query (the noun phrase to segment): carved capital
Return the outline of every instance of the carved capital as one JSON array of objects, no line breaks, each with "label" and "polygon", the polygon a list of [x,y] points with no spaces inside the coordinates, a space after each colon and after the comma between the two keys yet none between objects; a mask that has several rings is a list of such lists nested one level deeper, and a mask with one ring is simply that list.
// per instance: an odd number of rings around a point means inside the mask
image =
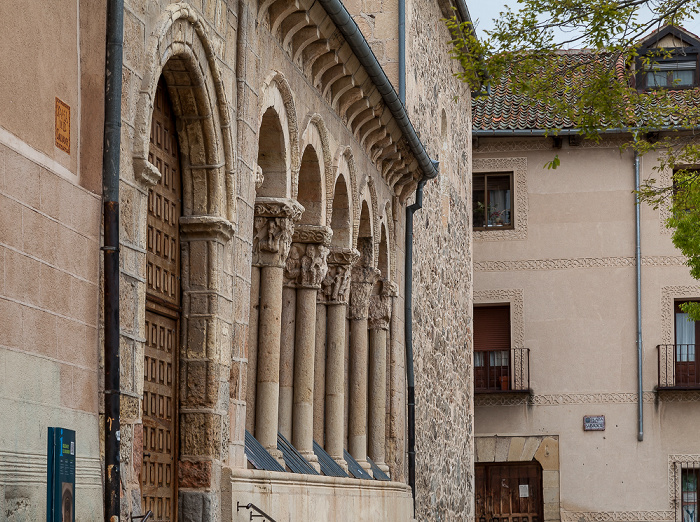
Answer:
[{"label": "carved capital", "polygon": [[304,209],[299,203],[290,199],[264,198],[257,198],[255,204],[253,247],[253,266],[269,266],[284,267],[287,259],[292,241],[294,224],[301,216]]},{"label": "carved capital", "polygon": [[328,253],[328,248],[322,244],[310,243],[298,243],[294,242],[291,247],[289,256],[286,261],[284,277],[286,285],[294,285],[298,287],[305,288],[320,289],[328,270],[326,260]]},{"label": "carved capital", "polygon": [[326,226],[304,225],[296,225],[294,229],[291,248],[285,264],[284,283],[288,286],[297,286],[303,288],[320,289],[322,282],[326,276],[328,268],[326,261],[333,230]]},{"label": "carved capital", "polygon": [[371,295],[369,303],[369,328],[372,329],[388,330],[390,324],[392,308],[392,298],[397,295],[398,285],[395,283],[384,278],[381,282],[382,287],[379,295]]},{"label": "carved capital", "polygon": [[348,304],[352,267],[358,260],[360,255],[357,250],[349,248],[335,248],[330,250],[327,260],[328,267],[328,271],[322,283],[322,292],[319,292],[319,302],[324,302],[330,304]]},{"label": "carved capital", "polygon": [[350,319],[359,320],[368,318],[369,301],[373,286],[380,275],[380,271],[372,267],[355,267],[352,271],[351,293],[350,300]]}]

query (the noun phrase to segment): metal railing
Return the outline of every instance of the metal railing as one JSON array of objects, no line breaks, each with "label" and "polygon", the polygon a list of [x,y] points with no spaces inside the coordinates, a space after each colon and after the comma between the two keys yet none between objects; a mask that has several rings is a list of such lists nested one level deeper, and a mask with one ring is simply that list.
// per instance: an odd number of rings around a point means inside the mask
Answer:
[{"label": "metal railing", "polygon": [[696,345],[692,344],[668,344],[657,346],[658,354],[658,390],[695,390],[700,389],[700,366],[697,359],[696,352]]},{"label": "metal railing", "polygon": [[241,509],[245,509],[250,510],[250,518],[251,522],[254,518],[262,518],[270,522],[277,522],[273,518],[268,515],[255,505],[251,503],[245,505],[241,505],[238,501],[237,506],[236,512],[240,511]]},{"label": "metal railing", "polygon": [[530,377],[529,348],[515,348],[510,350],[487,350],[474,352],[474,384],[476,393],[525,392],[530,392]]}]

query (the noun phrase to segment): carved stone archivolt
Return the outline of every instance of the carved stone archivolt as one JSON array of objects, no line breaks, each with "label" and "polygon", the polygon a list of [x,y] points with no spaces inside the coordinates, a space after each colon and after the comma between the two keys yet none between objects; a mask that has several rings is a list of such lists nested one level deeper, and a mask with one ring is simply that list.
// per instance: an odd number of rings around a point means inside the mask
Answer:
[{"label": "carved stone archivolt", "polygon": [[304,209],[298,202],[284,198],[257,198],[254,210],[253,266],[269,266],[284,267],[292,243],[294,224],[301,216]]},{"label": "carved stone archivolt", "polygon": [[370,329],[375,330],[375,329],[388,330],[390,325],[392,306],[392,298],[398,294],[398,285],[387,279],[381,279],[381,290],[379,295],[371,295],[369,303],[369,321],[368,325]]},{"label": "carved stone archivolt", "polygon": [[286,261],[284,274],[285,284],[305,288],[320,289],[328,271],[327,258],[332,235],[332,231],[329,227],[306,225],[298,225],[294,230],[289,256]]},{"label": "carved stone archivolt", "polygon": [[319,301],[329,304],[348,304],[352,268],[359,259],[360,255],[359,251],[351,248],[335,248],[329,251],[327,260],[328,270],[322,284],[322,292],[319,292]]}]

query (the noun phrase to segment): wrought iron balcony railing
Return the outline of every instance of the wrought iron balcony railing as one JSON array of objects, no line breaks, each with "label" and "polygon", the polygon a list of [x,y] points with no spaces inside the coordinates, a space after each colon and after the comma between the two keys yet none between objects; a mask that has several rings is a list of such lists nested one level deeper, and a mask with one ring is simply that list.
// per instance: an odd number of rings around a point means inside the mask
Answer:
[{"label": "wrought iron balcony railing", "polygon": [[530,392],[529,348],[515,348],[510,350],[490,350],[474,352],[474,373],[475,393],[526,392]]},{"label": "wrought iron balcony railing", "polygon": [[658,390],[696,390],[700,389],[700,366],[696,352],[696,345],[692,344],[669,344],[665,345],[658,345]]}]

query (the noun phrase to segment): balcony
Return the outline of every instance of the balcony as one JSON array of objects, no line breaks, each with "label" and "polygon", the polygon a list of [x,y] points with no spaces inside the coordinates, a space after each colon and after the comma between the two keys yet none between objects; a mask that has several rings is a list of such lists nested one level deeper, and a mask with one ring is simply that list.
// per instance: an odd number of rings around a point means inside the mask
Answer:
[{"label": "balcony", "polygon": [[474,371],[475,393],[530,393],[529,348],[515,348],[510,350],[487,350],[474,352]]},{"label": "balcony", "polygon": [[700,369],[696,355],[696,345],[692,344],[670,344],[666,345],[658,345],[658,390],[700,390]]}]

